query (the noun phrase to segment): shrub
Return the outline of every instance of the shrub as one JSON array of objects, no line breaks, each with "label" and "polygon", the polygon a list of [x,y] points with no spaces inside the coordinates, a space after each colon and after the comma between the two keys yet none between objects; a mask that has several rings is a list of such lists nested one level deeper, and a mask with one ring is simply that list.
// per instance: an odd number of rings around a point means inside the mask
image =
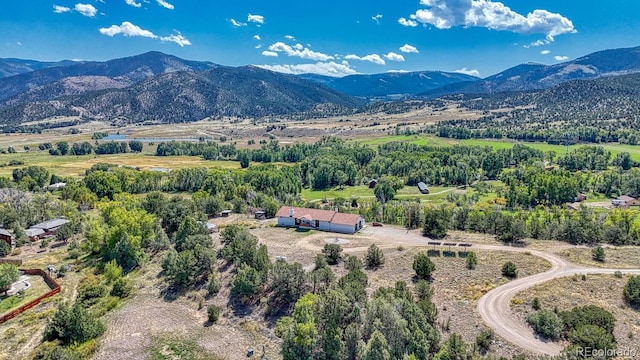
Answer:
[{"label": "shrub", "polygon": [[466,261],[466,265],[467,269],[473,270],[476,268],[477,264],[477,257],[475,253],[476,252],[470,252],[467,254]]},{"label": "shrub", "polygon": [[419,300],[431,300],[432,297],[434,292],[433,289],[430,284],[426,281],[421,279],[416,284],[414,290]]},{"label": "shrub", "polygon": [[344,266],[347,271],[349,271],[357,269],[361,269],[363,266],[362,261],[356,256],[347,256],[344,262]]},{"label": "shrub", "polygon": [[615,326],[615,318],[610,312],[600,307],[593,305],[587,305],[589,306],[576,307],[569,311],[563,311],[560,315],[568,330],[571,331],[585,325],[595,325],[605,329],[608,332],[612,334]]},{"label": "shrub", "polygon": [[537,312],[529,315],[527,318],[528,323],[530,324],[537,333],[549,339],[558,339],[562,333],[564,326],[563,321],[555,313],[548,310],[541,310]]},{"label": "shrub", "polygon": [[617,278],[622,278],[623,276],[622,272],[618,270],[614,272],[614,276]]},{"label": "shrub", "polygon": [[64,264],[60,266],[56,274],[57,276],[57,277],[61,278],[64,277],[70,268],[70,266],[66,264]]},{"label": "shrub", "polygon": [[121,277],[114,282],[110,294],[117,297],[121,298],[125,298],[129,296],[130,295],[132,291],[132,287],[129,281],[125,278]]},{"label": "shrub", "polygon": [[509,278],[516,278],[517,276],[517,270],[516,266],[513,262],[509,261],[504,264],[502,268],[502,275]]},{"label": "shrub", "polygon": [[603,328],[596,325],[592,325],[586,324],[570,331],[568,339],[574,346],[585,349],[589,348],[594,349],[615,349],[616,343],[613,335]]},{"label": "shrub", "polygon": [[69,307],[65,302],[61,304],[46,328],[44,338],[49,341],[59,339],[65,344],[78,343],[82,343],[90,339],[100,336],[105,330],[105,326],[91,314],[78,302],[73,307]]},{"label": "shrub", "polygon": [[215,272],[210,275],[209,280],[207,287],[207,291],[209,295],[214,295],[218,293],[221,288],[221,283],[216,273]]},{"label": "shrub", "polygon": [[334,244],[325,244],[324,248],[323,248],[322,252],[325,256],[328,264],[331,265],[335,265],[339,263],[342,257],[341,253],[343,250],[340,245]]},{"label": "shrub", "polygon": [[537,311],[541,309],[541,306],[539,298],[535,297],[532,301],[532,308]]},{"label": "shrub", "polygon": [[385,259],[383,251],[376,245],[372,244],[368,249],[367,253],[365,257],[365,262],[368,268],[377,268],[381,266],[381,265],[385,263]]},{"label": "shrub", "polygon": [[431,277],[431,273],[435,270],[435,265],[425,253],[423,251],[414,257],[413,268],[419,278],[425,279],[429,279]]},{"label": "shrub", "polygon": [[624,288],[623,293],[625,300],[632,306],[638,308],[640,307],[640,276],[635,275],[630,277],[627,283]]},{"label": "shrub", "polygon": [[208,321],[214,323],[218,322],[220,310],[217,306],[212,304],[213,305],[209,305],[207,309]]},{"label": "shrub", "polygon": [[598,246],[594,248],[593,248],[591,252],[592,256],[592,259],[599,262],[604,262],[605,260],[605,252],[604,248],[601,247],[603,246]]},{"label": "shrub", "polygon": [[11,247],[6,241],[2,240],[0,240],[0,257],[3,257],[9,255],[11,252]]},{"label": "shrub", "polygon": [[489,351],[490,349],[491,343],[494,335],[492,330],[483,330],[476,338],[476,344],[478,348],[483,354]]}]

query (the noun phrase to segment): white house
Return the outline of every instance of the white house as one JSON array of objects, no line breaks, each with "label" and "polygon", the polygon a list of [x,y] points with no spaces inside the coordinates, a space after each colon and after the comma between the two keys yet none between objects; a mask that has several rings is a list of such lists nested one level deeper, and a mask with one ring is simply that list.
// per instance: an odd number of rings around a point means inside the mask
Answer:
[{"label": "white house", "polygon": [[342,233],[347,233],[352,234],[363,228],[365,222],[363,217],[357,214],[341,213],[336,211],[282,206],[275,216],[278,218],[278,226],[285,227],[295,227]]}]

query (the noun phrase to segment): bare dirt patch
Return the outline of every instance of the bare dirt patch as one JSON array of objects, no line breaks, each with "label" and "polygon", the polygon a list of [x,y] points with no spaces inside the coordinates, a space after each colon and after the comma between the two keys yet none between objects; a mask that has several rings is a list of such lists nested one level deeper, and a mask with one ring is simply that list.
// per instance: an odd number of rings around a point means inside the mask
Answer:
[{"label": "bare dirt patch", "polygon": [[640,247],[630,246],[618,247],[608,246],[604,246],[605,250],[605,261],[601,262],[593,260],[591,250],[593,249],[589,247],[573,247],[564,249],[555,253],[562,256],[577,264],[593,267],[629,269],[639,268],[640,251]]}]

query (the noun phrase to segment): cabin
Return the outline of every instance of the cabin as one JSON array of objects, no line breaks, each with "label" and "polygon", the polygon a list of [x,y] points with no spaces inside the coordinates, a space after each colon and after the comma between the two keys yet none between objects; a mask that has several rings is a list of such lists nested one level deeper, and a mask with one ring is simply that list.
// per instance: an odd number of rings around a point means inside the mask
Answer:
[{"label": "cabin", "polygon": [[419,190],[422,194],[429,194],[429,190],[430,191],[427,185],[423,182],[419,182],[417,185],[417,186]]},{"label": "cabin", "polygon": [[368,181],[368,188],[373,189],[377,185],[378,181],[377,179],[372,179]]},{"label": "cabin", "polygon": [[632,197],[626,195],[622,195],[617,198],[612,200],[612,205],[617,206],[628,206],[630,203],[636,201],[634,200],[637,200]]},{"label": "cabin", "polygon": [[223,217],[229,217],[231,215],[232,211],[227,209],[228,210],[225,210],[221,211],[220,216]]},{"label": "cabin", "polygon": [[55,235],[56,231],[62,226],[70,222],[70,221],[64,218],[58,218],[50,220],[31,226],[30,229],[41,229],[44,236],[50,236]]},{"label": "cabin", "polygon": [[261,210],[257,210],[259,211],[255,211],[254,216],[256,220],[266,220],[266,212]]},{"label": "cabin", "polygon": [[38,241],[41,237],[45,237],[45,231],[41,229],[37,228],[30,228],[25,230],[25,232],[30,241],[33,242]]},{"label": "cabin", "polygon": [[306,229],[312,229],[339,233],[354,234],[363,228],[365,222],[363,217],[357,214],[341,213],[337,211],[316,209],[290,207],[282,206],[275,216],[278,218],[278,226],[283,227],[292,227]]},{"label": "cabin", "polygon": [[580,193],[574,198],[574,202],[582,202],[587,200],[587,196],[585,194],[581,193]]},{"label": "cabin", "polygon": [[0,241],[4,241],[11,246],[12,246],[13,240],[13,236],[8,230],[1,228],[0,229]]}]

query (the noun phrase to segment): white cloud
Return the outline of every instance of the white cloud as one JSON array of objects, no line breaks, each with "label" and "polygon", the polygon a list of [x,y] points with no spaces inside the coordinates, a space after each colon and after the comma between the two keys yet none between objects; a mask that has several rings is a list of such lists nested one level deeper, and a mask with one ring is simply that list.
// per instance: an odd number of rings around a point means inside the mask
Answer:
[{"label": "white cloud", "polygon": [[526,45],[524,45],[525,48],[542,46],[545,45],[549,44],[551,42],[548,40],[538,40]]},{"label": "white cloud", "polygon": [[569,57],[567,56],[554,56],[554,59],[557,61],[564,61],[569,59]]},{"label": "white cloud", "polygon": [[294,36],[290,35],[285,35],[284,37],[289,40],[292,41],[296,41],[296,38]]},{"label": "white cloud", "polygon": [[454,72],[463,74],[473,76],[479,77],[480,75],[479,71],[475,69],[467,69],[466,67],[462,67],[464,68],[456,70]]},{"label": "white cloud", "polygon": [[399,49],[401,52],[406,53],[419,53],[418,49],[412,45],[406,44],[399,48]]},{"label": "white cloud", "polygon": [[394,61],[401,62],[405,61],[404,57],[402,55],[392,52],[387,53],[389,54],[384,55],[385,58],[391,61]]},{"label": "white cloud", "polygon": [[157,39],[163,42],[173,42],[182,47],[193,44],[188,39],[178,32],[175,34],[160,37],[148,30],[143,29],[125,20],[121,25],[113,25],[107,28],[100,28],[99,32],[104,35],[112,37],[120,34],[127,37],[144,37],[153,39]]},{"label": "white cloud", "polygon": [[398,23],[403,26],[410,27],[414,27],[418,26],[418,23],[414,20],[407,19],[403,17],[402,17],[398,19]]},{"label": "white cloud", "polygon": [[240,22],[232,18],[229,21],[232,25],[236,27],[247,26],[247,23]]},{"label": "white cloud", "polygon": [[90,4],[85,4],[77,3],[74,8],[74,10],[85,16],[90,17],[95,17],[97,10],[95,7]]},{"label": "white cloud", "polygon": [[528,34],[535,33],[546,34],[547,40],[552,41],[558,35],[576,32],[571,20],[559,14],[540,9],[533,10],[525,16],[514,11],[504,4],[500,2],[488,0],[421,0],[420,3],[428,8],[418,10],[412,15],[412,19],[424,24],[429,24],[441,29],[448,29],[455,26],[476,27],[482,27],[495,30],[502,30]]},{"label": "white cloud", "polygon": [[380,24],[380,19],[384,18],[382,14],[377,14],[374,16],[372,16],[372,20],[374,21],[378,24]]},{"label": "white cloud", "polygon": [[283,52],[287,55],[290,56],[319,61],[325,61],[334,59],[334,57],[329,55],[314,51],[304,47],[300,44],[296,44],[295,48],[282,42],[277,42],[269,46],[269,51],[279,52]]},{"label": "white cloud", "polygon": [[173,42],[177,44],[181,47],[183,47],[186,45],[192,45],[190,41],[182,35],[178,33],[178,34],[171,35],[166,37],[160,37],[160,40],[164,42]]},{"label": "white cloud", "polygon": [[134,7],[140,8],[142,6],[141,3],[136,3],[135,0],[125,0],[126,4]]},{"label": "white cloud", "polygon": [[121,25],[113,25],[108,28],[100,28],[99,31],[101,34],[106,35],[112,37],[116,35],[121,34],[128,37],[144,37],[156,39],[158,37],[150,31],[141,28],[127,21],[123,21]]},{"label": "white cloud", "polygon": [[253,36],[253,39],[260,41],[261,39],[261,37],[260,36],[256,34],[256,35]]},{"label": "white cloud", "polygon": [[173,10],[174,9],[174,5],[167,2],[168,1],[162,0],[157,0],[157,3],[161,6],[167,9]]},{"label": "white cloud", "polygon": [[72,10],[68,7],[67,7],[56,5],[54,3],[53,8],[55,13],[64,13],[69,12]]},{"label": "white cloud", "polygon": [[339,64],[332,61],[330,62],[318,62],[314,64],[301,64],[291,65],[287,64],[279,65],[255,65],[257,66],[272,71],[290,74],[304,74],[311,73],[328,76],[336,77],[340,77],[348,75],[357,74],[357,71],[350,67],[346,61]]},{"label": "white cloud", "polygon": [[249,13],[247,19],[248,22],[254,22],[260,24],[264,24],[264,17],[261,15],[253,15]]},{"label": "white cloud", "polygon": [[541,53],[539,54],[546,55],[551,53],[551,51],[549,50],[543,50],[539,52]]},{"label": "white cloud", "polygon": [[264,56],[271,57],[277,57],[279,56],[277,52],[265,50],[264,52],[263,50],[261,54]]},{"label": "white cloud", "polygon": [[372,54],[361,57],[354,54],[349,54],[345,56],[345,59],[349,60],[353,60],[368,61],[375,64],[381,65],[385,65],[385,61],[377,54]]}]

